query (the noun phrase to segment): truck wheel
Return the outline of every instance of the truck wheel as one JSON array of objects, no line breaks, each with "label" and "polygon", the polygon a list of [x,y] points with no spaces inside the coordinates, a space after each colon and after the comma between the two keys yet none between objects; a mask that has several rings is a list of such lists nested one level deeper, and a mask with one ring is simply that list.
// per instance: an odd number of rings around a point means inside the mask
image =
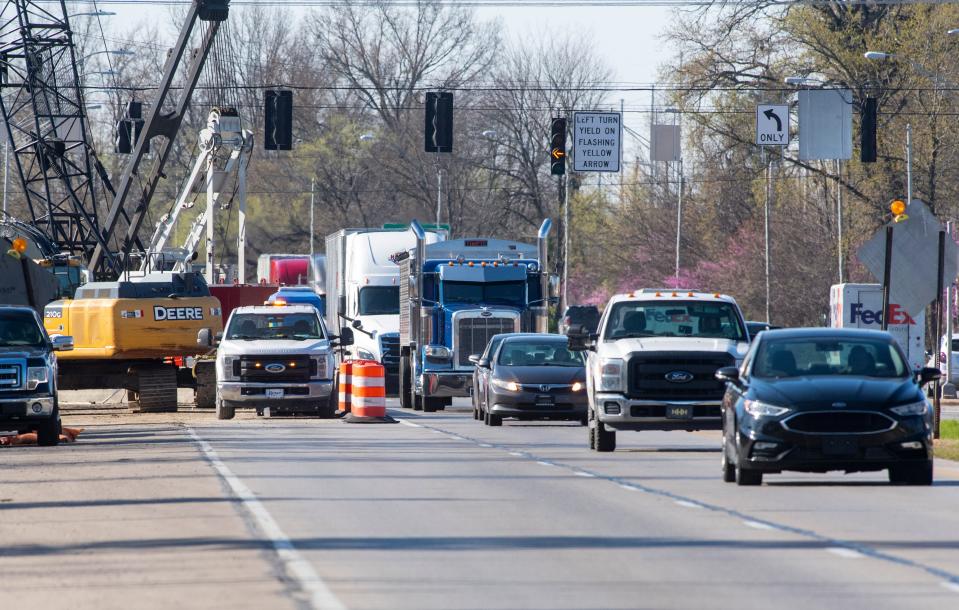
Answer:
[{"label": "truck wheel", "polygon": [[434,412],[441,409],[443,405],[443,398],[429,397],[422,397],[423,405],[423,412]]},{"label": "truck wheel", "polygon": [[594,442],[595,450],[599,452],[611,452],[615,451],[616,445],[616,431],[606,428],[602,421],[596,420],[594,429]]},{"label": "truck wheel", "polygon": [[202,361],[195,364],[194,373],[196,384],[194,399],[195,408],[214,408],[216,397],[216,385],[215,362],[211,361]]},{"label": "truck wheel", "polygon": [[47,421],[41,422],[37,428],[37,442],[39,446],[57,446],[59,442],[60,428],[60,419],[58,411],[55,409],[51,418]]},{"label": "truck wheel", "polygon": [[502,421],[503,421],[501,416],[497,415],[487,412],[487,424],[492,427],[502,426]]},{"label": "truck wheel", "polygon": [[224,420],[233,419],[235,415],[235,407],[229,404],[217,394],[215,401],[215,405],[216,415],[218,420]]},{"label": "truck wheel", "polygon": [[334,416],[335,409],[332,398],[331,399],[319,404],[317,408],[317,413],[320,418],[324,418],[326,419],[333,418]]},{"label": "truck wheel", "polygon": [[927,486],[933,484],[933,463],[931,459],[917,464],[903,464],[894,466],[889,469],[889,478],[891,483],[901,483],[911,485],[920,485]]},{"label": "truck wheel", "polygon": [[413,408],[412,388],[410,381],[410,376],[409,359],[401,355],[399,363],[398,391],[400,407],[406,409]]},{"label": "truck wheel", "polygon": [[415,394],[411,391],[412,407],[414,411],[422,411],[423,407],[424,397]]},{"label": "truck wheel", "polygon": [[169,365],[158,365],[139,369],[136,372],[138,389],[135,394],[137,399],[133,407],[135,411],[144,412],[177,412],[177,394],[176,369]]}]

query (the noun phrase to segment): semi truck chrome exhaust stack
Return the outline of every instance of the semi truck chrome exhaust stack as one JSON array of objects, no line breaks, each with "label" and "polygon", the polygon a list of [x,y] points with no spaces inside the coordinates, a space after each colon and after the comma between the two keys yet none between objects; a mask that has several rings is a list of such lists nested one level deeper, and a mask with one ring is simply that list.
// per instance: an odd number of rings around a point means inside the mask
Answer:
[{"label": "semi truck chrome exhaust stack", "polygon": [[540,271],[540,277],[541,297],[543,300],[540,306],[540,312],[537,316],[537,331],[543,333],[548,332],[549,296],[549,280],[548,263],[547,240],[552,224],[551,219],[545,218],[539,229],[537,237],[537,243]]},{"label": "semi truck chrome exhaust stack", "polygon": [[414,267],[415,271],[416,285],[416,293],[415,302],[410,306],[415,309],[410,317],[411,334],[415,343],[419,346],[421,342],[421,332],[423,297],[423,264],[425,260],[425,232],[421,225],[417,220],[413,219],[410,225],[416,239]]}]

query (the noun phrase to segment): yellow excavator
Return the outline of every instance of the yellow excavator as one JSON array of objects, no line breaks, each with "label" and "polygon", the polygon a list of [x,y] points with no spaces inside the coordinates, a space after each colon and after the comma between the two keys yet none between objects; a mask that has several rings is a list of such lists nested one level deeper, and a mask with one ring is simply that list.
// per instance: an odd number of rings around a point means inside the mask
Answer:
[{"label": "yellow excavator", "polygon": [[[200,331],[211,336],[222,332],[221,306],[219,300],[211,296],[203,276],[197,273],[158,272],[118,281],[88,283],[78,288],[74,298],[51,302],[44,308],[44,324],[49,334],[68,335],[74,337],[74,349],[59,356],[59,389],[85,389],[126,388],[132,408],[142,412],[176,411],[177,405],[177,359],[196,356]],[[197,377],[197,385],[216,383],[213,379]],[[210,389],[198,387],[198,392]]]}]

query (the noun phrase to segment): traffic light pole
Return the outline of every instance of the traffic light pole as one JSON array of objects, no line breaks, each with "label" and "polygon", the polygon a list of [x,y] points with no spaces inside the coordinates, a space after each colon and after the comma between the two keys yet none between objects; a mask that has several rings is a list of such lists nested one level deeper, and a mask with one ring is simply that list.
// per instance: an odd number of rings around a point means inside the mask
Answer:
[{"label": "traffic light pole", "polygon": [[[568,175],[565,174],[558,177],[559,181],[559,193],[560,201],[563,211],[563,238],[562,269],[562,303],[558,315],[562,315],[562,313],[568,306],[568,278],[569,256],[569,228],[570,220],[569,197],[569,182]],[[544,269],[543,272],[549,272]],[[543,295],[544,298],[549,295]]]}]

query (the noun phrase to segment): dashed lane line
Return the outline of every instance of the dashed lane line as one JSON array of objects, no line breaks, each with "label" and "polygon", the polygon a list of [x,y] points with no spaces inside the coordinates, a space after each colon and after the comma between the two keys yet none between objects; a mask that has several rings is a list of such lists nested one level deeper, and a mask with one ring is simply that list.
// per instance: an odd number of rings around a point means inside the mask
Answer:
[{"label": "dashed lane line", "polygon": [[741,520],[744,525],[757,529],[775,530],[819,542],[829,552],[849,558],[858,557],[870,558],[922,571],[941,580],[941,586],[951,591],[959,592],[959,574],[873,548],[863,544],[831,537],[812,530],[782,524],[766,519],[754,517],[739,510],[705,502],[666,490],[637,483],[617,477],[581,469],[577,467],[547,460],[532,453],[512,451],[506,446],[460,435],[431,425],[419,424],[420,427],[452,436],[458,436],[479,446],[505,451],[512,456],[531,460],[540,463],[548,462],[552,466],[568,470],[578,476],[590,477],[613,483],[624,489],[639,491],[672,500],[677,504],[681,502]]},{"label": "dashed lane line", "polygon": [[307,596],[310,607],[316,610],[346,610],[346,606],[338,599],[308,561],[301,555],[273,517],[250,489],[228,468],[208,442],[200,437],[192,428],[186,428],[187,433],[196,442],[204,456],[228,486],[254,521],[262,536],[270,542],[285,573]]}]

